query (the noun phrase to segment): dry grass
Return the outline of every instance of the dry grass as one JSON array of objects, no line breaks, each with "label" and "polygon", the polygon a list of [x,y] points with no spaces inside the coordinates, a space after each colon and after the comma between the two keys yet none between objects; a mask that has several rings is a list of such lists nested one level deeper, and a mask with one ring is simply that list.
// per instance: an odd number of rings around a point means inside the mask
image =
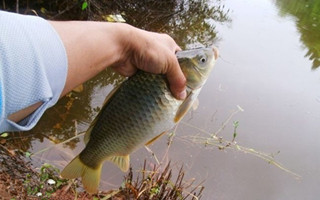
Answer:
[{"label": "dry grass", "polygon": [[184,181],[184,172],[182,167],[181,167],[175,180],[173,180],[172,174],[172,170],[170,166],[170,161],[162,171],[160,170],[160,166],[155,166],[151,171],[146,169],[146,162],[145,160],[143,170],[139,174],[135,180],[133,176],[132,168],[126,177],[123,185],[116,196],[120,197],[124,199],[182,199],[180,200],[189,199],[200,199],[204,187],[200,185],[194,186],[194,179],[188,181]]}]

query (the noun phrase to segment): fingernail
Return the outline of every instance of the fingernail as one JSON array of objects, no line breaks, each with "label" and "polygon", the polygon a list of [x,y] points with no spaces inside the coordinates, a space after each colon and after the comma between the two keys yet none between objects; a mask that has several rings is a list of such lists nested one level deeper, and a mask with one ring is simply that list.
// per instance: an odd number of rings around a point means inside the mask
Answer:
[{"label": "fingernail", "polygon": [[179,92],[178,98],[182,100],[186,98],[187,95],[186,90],[183,90],[180,94]]}]

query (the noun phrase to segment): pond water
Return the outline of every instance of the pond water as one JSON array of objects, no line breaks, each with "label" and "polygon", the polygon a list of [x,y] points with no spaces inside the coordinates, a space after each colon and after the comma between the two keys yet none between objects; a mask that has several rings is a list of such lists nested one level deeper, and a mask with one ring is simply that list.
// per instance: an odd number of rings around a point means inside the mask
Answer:
[{"label": "pond water", "polygon": [[[257,199],[261,200],[278,199],[318,199],[320,195],[320,131],[320,72],[318,68],[320,61],[320,5],[318,1],[280,0],[231,0],[227,1],[190,1],[183,6],[174,4],[164,8],[148,8],[149,12],[133,9],[125,10],[127,22],[146,29],[168,33],[173,36],[181,47],[188,48],[204,45],[216,45],[220,51],[220,57],[209,79],[199,97],[200,104],[198,109],[188,114],[177,129],[170,148],[167,146],[168,137],[164,136],[150,147],[160,161],[166,162],[170,159],[174,169],[179,169],[182,164],[186,172],[186,181],[195,178],[197,183],[204,181],[203,199]],[[74,93],[60,100],[58,104],[47,112],[36,128],[29,132],[15,135],[20,142],[16,142],[17,147],[34,153],[53,145],[52,142],[61,142],[85,130],[98,111],[105,97],[112,88],[121,81],[120,76],[107,71],[84,85],[85,89],[81,94]],[[66,144],[35,155],[32,160],[37,165],[47,162],[62,168],[76,155],[85,147],[81,137]],[[233,121],[238,121],[236,140],[237,144],[275,157],[284,167],[301,176],[299,178],[254,155],[237,150],[234,145],[229,148],[220,149],[216,147],[219,143],[205,145],[205,140],[199,140],[210,135],[202,132],[213,133],[221,129],[218,136],[226,140],[232,141],[234,130]],[[116,188],[121,184],[124,174],[112,164],[107,162],[103,168],[102,181],[100,189]],[[150,166],[156,162],[149,152],[142,148],[132,155],[131,160],[134,171],[140,170],[146,158]],[[164,12],[172,11],[171,16]],[[239,111],[239,105],[243,110]]]}]

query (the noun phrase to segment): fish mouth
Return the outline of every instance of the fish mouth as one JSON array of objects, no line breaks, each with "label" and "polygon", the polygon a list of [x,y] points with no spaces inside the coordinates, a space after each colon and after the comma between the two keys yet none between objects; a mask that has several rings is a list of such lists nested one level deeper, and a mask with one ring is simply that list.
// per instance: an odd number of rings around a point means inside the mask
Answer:
[{"label": "fish mouth", "polygon": [[212,49],[214,53],[215,60],[217,60],[219,56],[219,50],[214,46],[212,46]]}]

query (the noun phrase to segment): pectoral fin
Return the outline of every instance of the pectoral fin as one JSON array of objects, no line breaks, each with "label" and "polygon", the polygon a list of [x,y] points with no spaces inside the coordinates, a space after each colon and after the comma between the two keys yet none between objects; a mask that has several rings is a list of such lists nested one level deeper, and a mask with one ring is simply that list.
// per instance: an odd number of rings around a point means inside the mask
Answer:
[{"label": "pectoral fin", "polygon": [[118,166],[123,172],[127,172],[129,168],[130,163],[130,159],[129,155],[125,155],[127,156],[114,156],[109,158],[108,160]]},{"label": "pectoral fin", "polygon": [[198,89],[191,92],[180,106],[178,110],[174,119],[175,124],[176,123],[180,121],[185,115],[192,106],[193,104],[196,100],[201,88]]},{"label": "pectoral fin", "polygon": [[158,139],[168,131],[165,131],[163,132],[152,139],[145,144],[146,146],[150,145]]}]

